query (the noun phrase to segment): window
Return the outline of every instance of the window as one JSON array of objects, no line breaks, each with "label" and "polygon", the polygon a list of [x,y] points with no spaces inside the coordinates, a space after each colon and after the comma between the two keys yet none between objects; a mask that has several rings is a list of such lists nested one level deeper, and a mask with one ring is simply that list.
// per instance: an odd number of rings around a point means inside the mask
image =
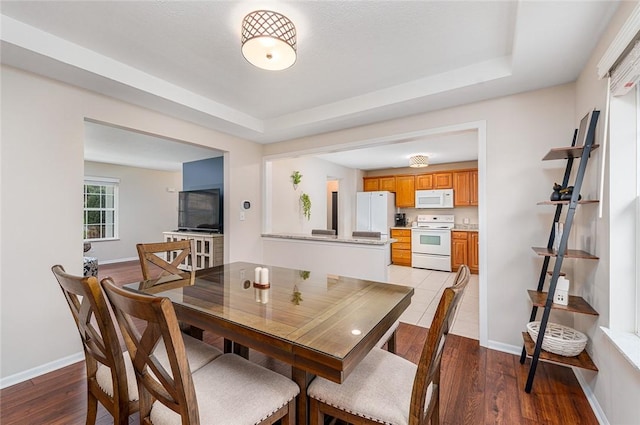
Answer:
[{"label": "window", "polygon": [[118,238],[118,179],[95,177],[85,177],[84,186],[84,207],[83,236],[85,241],[113,240]]}]

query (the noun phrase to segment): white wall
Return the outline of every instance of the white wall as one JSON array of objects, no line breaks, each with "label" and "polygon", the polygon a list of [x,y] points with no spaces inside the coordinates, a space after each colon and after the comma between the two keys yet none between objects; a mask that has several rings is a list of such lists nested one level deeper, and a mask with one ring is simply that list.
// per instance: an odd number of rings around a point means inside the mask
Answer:
[{"label": "white wall", "polygon": [[529,318],[531,306],[526,291],[536,285],[542,258],[535,255],[531,246],[546,246],[553,210],[535,206],[538,201],[548,199],[554,182],[562,178],[563,164],[545,163],[540,160],[550,148],[569,144],[573,133],[575,112],[574,105],[575,93],[573,83],[555,87],[414,116],[338,132],[265,146],[265,155],[284,155],[287,151],[299,152],[306,148],[311,149],[327,148],[376,138],[485,120],[487,132],[486,163],[477,164],[486,171],[486,179],[479,184],[486,187],[486,198],[481,200],[487,210],[485,232],[479,235],[486,240],[487,251],[480,254],[486,258],[487,270],[480,270],[487,282],[488,310],[488,338],[490,346],[510,348],[516,352],[522,345],[521,334]]},{"label": "white wall", "polygon": [[[599,369],[598,373],[577,369],[578,375],[592,390],[601,409],[611,424],[637,424],[640,417],[640,372],[630,364],[602,333],[600,326],[610,327],[613,315],[628,308],[610,297],[610,291],[620,282],[610,281],[611,274],[625,269],[616,265],[616,269],[610,270],[612,260],[619,261],[626,255],[625,262],[635,264],[639,258],[628,258],[632,254],[619,240],[611,241],[610,227],[615,225],[610,206],[610,197],[621,180],[631,185],[632,171],[624,161],[624,156],[613,159],[620,147],[615,145],[616,141],[612,126],[612,138],[607,149],[604,193],[599,194],[600,170],[604,149],[600,148],[589,163],[582,193],[595,193],[603,203],[603,218],[597,219],[597,208],[591,207],[576,215],[576,246],[594,253],[599,257],[597,264],[574,268],[574,279],[582,296],[586,298],[601,315],[596,319],[576,316],[576,327],[586,332],[590,338],[589,351]],[[606,80],[598,80],[596,70],[598,62],[638,2],[634,1],[621,3],[607,30],[604,34],[577,82],[576,109],[575,123],[591,109],[600,109],[604,115],[606,102]],[[603,143],[604,116],[600,116],[596,142]],[[610,180],[609,176],[615,173],[619,176]],[[626,159],[634,160],[629,154]],[[622,300],[630,303],[632,299]],[[633,233],[629,227],[628,232]]]},{"label": "white wall", "polygon": [[[271,223],[266,225],[266,231],[274,233],[303,233],[310,234],[312,229],[327,229],[327,180],[339,180],[338,204],[339,208],[338,225],[339,233],[343,235],[351,235],[355,215],[355,195],[360,174],[357,170],[337,165],[320,159],[307,157],[268,160],[271,165],[271,179],[267,179],[266,188],[271,194],[271,209],[267,213],[271,218]],[[309,194],[311,201],[311,215],[309,220],[303,216],[299,200],[302,192]],[[300,171],[303,177],[296,190],[292,187],[290,176],[294,170]]]},{"label": "white wall", "polygon": [[[112,262],[124,259],[137,258],[137,252],[135,247],[137,243],[159,242],[163,240],[162,232],[176,230],[178,217],[178,194],[182,186],[182,173],[155,170],[86,161],[84,167],[85,176],[109,177],[119,179],[119,239],[112,241],[100,241],[92,242],[92,248],[86,255],[97,257],[99,264],[105,262]],[[168,192],[167,188],[173,188],[175,192]]]},{"label": "white wall", "polygon": [[[0,189],[1,196],[0,227],[2,236],[0,294],[2,385],[62,365],[81,350],[79,339],[69,311],[50,269],[55,264],[62,264],[69,272],[79,274],[82,268],[82,206],[84,125],[86,118],[219,149],[225,150],[225,261],[246,260],[260,262],[262,254],[260,234],[262,201],[260,189],[262,146],[189,123],[8,67],[4,65],[1,69],[2,139],[0,155]],[[243,198],[251,200],[253,207],[247,212],[245,221],[239,222],[240,202]]]}]

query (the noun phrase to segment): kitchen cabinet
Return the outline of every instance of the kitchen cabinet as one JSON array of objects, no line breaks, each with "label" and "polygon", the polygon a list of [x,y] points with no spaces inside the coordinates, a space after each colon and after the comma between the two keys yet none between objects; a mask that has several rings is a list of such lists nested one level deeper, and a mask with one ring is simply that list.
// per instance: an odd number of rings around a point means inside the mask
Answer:
[{"label": "kitchen cabinet", "polygon": [[445,172],[441,173],[433,173],[433,189],[449,189],[453,188],[452,172]]},{"label": "kitchen cabinet", "polygon": [[473,170],[462,170],[453,172],[454,205],[455,206],[478,206],[478,173],[477,168]]},{"label": "kitchen cabinet", "polygon": [[468,256],[470,272],[474,274],[478,274],[479,270],[479,243],[478,232],[468,232]]},{"label": "kitchen cabinet", "polygon": [[415,208],[415,176],[411,175],[404,175],[395,177],[396,185],[396,195],[395,200],[397,208]]},{"label": "kitchen cabinet", "polygon": [[391,245],[391,260],[392,264],[407,266],[411,267],[411,229],[391,229],[391,238],[398,240]]},{"label": "kitchen cabinet", "polygon": [[396,192],[396,176],[383,176],[381,177],[363,177],[363,191],[383,191]]},{"label": "kitchen cabinet", "polygon": [[380,177],[379,180],[379,190],[381,191],[385,191],[396,192],[396,177],[394,176],[386,176],[384,177]]},{"label": "kitchen cabinet", "polygon": [[479,270],[478,247],[478,232],[472,231],[452,231],[451,234],[452,247],[451,252],[451,266],[453,271],[457,270],[459,266],[465,264],[469,266],[471,273],[477,274]]},{"label": "kitchen cabinet", "polygon": [[379,178],[377,177],[364,177],[363,180],[363,190],[366,191],[378,191],[379,189]]},{"label": "kitchen cabinet", "polygon": [[418,190],[445,189],[453,188],[453,172],[441,172],[439,173],[433,173],[418,175],[415,176],[415,189]]},{"label": "kitchen cabinet", "polygon": [[429,190],[433,188],[433,174],[425,174],[421,175],[416,175],[415,178],[415,189],[418,190]]}]

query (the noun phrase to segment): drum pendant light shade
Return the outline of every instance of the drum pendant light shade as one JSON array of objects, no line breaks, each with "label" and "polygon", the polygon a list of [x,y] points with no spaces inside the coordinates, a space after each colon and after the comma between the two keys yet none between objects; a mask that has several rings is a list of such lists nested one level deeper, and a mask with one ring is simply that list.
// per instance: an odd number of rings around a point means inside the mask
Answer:
[{"label": "drum pendant light shade", "polygon": [[267,70],[282,70],[288,68],[296,62],[296,51],[297,47],[295,26],[287,17],[276,12],[264,10],[257,10],[246,15],[242,23],[242,53],[246,60],[255,66]]},{"label": "drum pendant light shade", "polygon": [[428,165],[428,156],[422,155],[414,155],[409,158],[409,166],[414,168],[418,168],[427,167]]}]

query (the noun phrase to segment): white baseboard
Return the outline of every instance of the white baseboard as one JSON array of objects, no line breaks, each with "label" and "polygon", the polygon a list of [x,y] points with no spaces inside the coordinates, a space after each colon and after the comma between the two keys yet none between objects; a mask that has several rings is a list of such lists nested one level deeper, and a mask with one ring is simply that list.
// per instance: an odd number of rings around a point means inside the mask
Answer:
[{"label": "white baseboard", "polygon": [[594,393],[584,377],[581,369],[572,367],[575,375],[596,417],[600,425],[610,425],[610,424]]},{"label": "white baseboard", "polygon": [[[599,404],[597,399],[590,386],[589,386],[584,378],[580,369],[572,367],[574,374],[588,401],[596,418],[601,425],[610,425],[603,410]],[[515,346],[495,341],[488,341],[488,348],[503,352],[520,356],[522,352],[522,346]]]},{"label": "white baseboard", "polygon": [[28,380],[39,376],[56,370],[84,360],[84,352],[79,352],[46,364],[41,365],[31,369],[0,379],[0,389],[2,389]]},{"label": "white baseboard", "polygon": [[487,348],[493,349],[499,351],[520,356],[522,351],[522,346],[515,346],[491,340],[489,340],[488,343]]}]

